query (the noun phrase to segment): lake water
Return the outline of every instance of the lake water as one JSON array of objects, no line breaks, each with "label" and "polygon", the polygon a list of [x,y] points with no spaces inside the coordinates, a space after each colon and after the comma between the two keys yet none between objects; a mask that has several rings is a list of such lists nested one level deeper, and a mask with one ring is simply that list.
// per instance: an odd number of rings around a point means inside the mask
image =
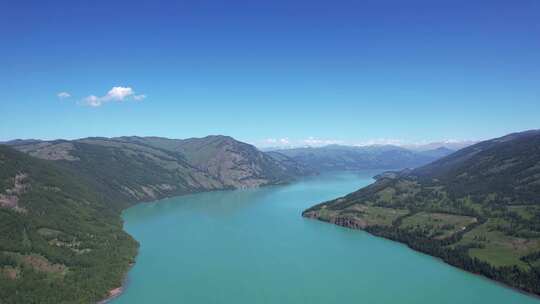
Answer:
[{"label": "lake water", "polygon": [[246,303],[370,303],[491,303],[540,303],[538,300],[479,277],[447,265],[432,257],[415,252],[400,244],[357,231],[301,217],[301,211],[314,204],[346,194],[372,182],[375,171],[359,173],[334,173],[308,178],[289,185],[245,190],[213,192],[183,196],[135,206],[124,212],[125,229],[141,243],[140,252],[135,265],[129,272],[125,292],[112,303],[188,303],[192,304],[223,303],[239,304]]}]

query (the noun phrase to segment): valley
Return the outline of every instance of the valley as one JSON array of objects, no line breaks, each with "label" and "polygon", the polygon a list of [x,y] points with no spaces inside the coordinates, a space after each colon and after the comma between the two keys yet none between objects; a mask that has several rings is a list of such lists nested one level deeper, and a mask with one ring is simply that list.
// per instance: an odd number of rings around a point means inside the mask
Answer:
[{"label": "valley", "polygon": [[[0,193],[1,239],[0,246],[0,284],[3,288],[0,297],[8,303],[26,302],[46,298],[52,303],[63,301],[78,303],[96,302],[118,292],[127,272],[135,263],[140,244],[124,231],[120,215],[126,209],[138,203],[148,204],[172,197],[227,190],[281,187],[331,172],[363,172],[370,168],[376,182],[348,195],[316,205],[302,212],[302,216],[360,230],[405,243],[413,249],[441,258],[450,264],[532,293],[538,293],[536,271],[540,255],[540,231],[537,224],[540,211],[537,204],[540,134],[536,131],[529,131],[479,143],[450,154],[448,150],[433,150],[423,153],[389,146],[357,147],[328,147],[293,150],[262,152],[253,146],[226,136],[213,136],[180,140],[154,137],[87,138],[68,141],[15,140],[0,146],[1,183]],[[442,157],[426,165],[420,165],[437,157]],[[405,169],[394,171],[384,171],[392,167]],[[48,286],[54,286],[54,294]],[[408,167],[419,163],[417,168]]]},{"label": "valley", "polygon": [[506,1],[354,1],[138,0],[48,1],[0,1],[0,304],[450,304],[540,304],[540,0]]}]

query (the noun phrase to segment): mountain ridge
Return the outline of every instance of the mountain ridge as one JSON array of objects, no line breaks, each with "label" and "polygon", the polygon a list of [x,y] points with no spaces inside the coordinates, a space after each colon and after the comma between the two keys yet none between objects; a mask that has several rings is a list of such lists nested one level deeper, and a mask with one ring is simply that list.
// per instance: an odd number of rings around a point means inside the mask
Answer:
[{"label": "mountain ridge", "polygon": [[379,169],[393,169],[414,168],[428,163],[453,152],[451,149],[442,149],[431,151],[414,151],[398,146],[388,145],[355,146],[333,145],[327,145],[329,146],[300,148],[277,150],[266,152],[274,154],[278,153],[290,157],[295,161],[315,171],[350,170]]},{"label": "mountain ridge", "polygon": [[91,137],[73,140],[14,142],[11,146],[34,157],[61,162],[65,168],[79,171],[91,176],[97,180],[102,180],[106,175],[109,181],[102,184],[116,183],[126,200],[142,201],[158,199],[163,197],[201,191],[253,187],[288,182],[299,176],[312,173],[300,165],[289,160],[283,163],[258,150],[254,146],[240,142],[229,136],[215,135],[201,138],[173,139],[158,137],[146,137],[130,136],[110,138],[100,137]]}]

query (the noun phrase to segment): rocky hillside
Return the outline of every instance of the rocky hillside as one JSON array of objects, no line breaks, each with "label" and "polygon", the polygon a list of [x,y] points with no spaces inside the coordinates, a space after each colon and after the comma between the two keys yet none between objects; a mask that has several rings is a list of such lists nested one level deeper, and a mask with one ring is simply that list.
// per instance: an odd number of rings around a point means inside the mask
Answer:
[{"label": "rocky hillside", "polygon": [[329,146],[300,148],[277,150],[269,153],[280,154],[289,157],[300,164],[315,171],[359,170],[368,169],[393,169],[412,168],[427,164],[441,157],[451,154],[452,150],[444,148],[426,151],[414,151],[399,147],[390,145],[367,146],[361,147],[334,145]]},{"label": "rocky hillside", "polygon": [[38,158],[55,161],[68,170],[84,175],[101,191],[115,197],[120,202],[146,201],[184,193],[222,189],[254,187],[287,182],[300,175],[310,172],[290,158],[275,158],[258,150],[254,147],[225,136],[209,136],[202,138],[194,138],[182,140],[152,137],[87,138],[73,141],[60,140],[54,141],[15,141],[8,144],[18,150]]},{"label": "rocky hillside", "polygon": [[473,145],[425,166],[412,170],[379,175],[376,183],[341,198],[320,204],[303,212],[303,216],[322,220],[348,227],[365,230],[374,234],[406,243],[412,248],[441,258],[451,264],[533,293],[540,294],[540,131],[534,130],[505,136]]}]

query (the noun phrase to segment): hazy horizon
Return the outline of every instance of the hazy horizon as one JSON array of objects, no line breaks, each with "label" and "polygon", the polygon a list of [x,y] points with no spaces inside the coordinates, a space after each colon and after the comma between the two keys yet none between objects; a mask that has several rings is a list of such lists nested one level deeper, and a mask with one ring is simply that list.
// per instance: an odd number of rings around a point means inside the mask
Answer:
[{"label": "hazy horizon", "polygon": [[[426,141],[422,142],[408,142],[392,139],[379,139],[363,141],[352,141],[350,142],[338,140],[328,140],[311,137],[299,140],[283,139],[266,139],[262,141],[252,142],[241,140],[232,135],[222,134],[209,134],[201,137],[195,137],[175,138],[156,135],[144,136],[139,136],[142,137],[158,137],[172,139],[182,140],[194,138],[200,138],[208,136],[228,136],[240,141],[245,142],[265,151],[284,149],[305,148],[313,148],[333,146],[358,147],[379,146],[392,146],[401,147],[413,150],[416,149],[425,149],[445,147],[455,150],[487,139],[477,140],[442,140],[430,142]],[[0,144],[15,141],[29,141],[33,140],[42,141],[69,140],[77,140],[87,138],[99,137],[108,138],[117,138],[117,137],[95,136],[87,136],[89,137],[66,138],[15,138],[4,140],[0,140]],[[138,135],[126,135],[121,137],[139,137]]]}]

